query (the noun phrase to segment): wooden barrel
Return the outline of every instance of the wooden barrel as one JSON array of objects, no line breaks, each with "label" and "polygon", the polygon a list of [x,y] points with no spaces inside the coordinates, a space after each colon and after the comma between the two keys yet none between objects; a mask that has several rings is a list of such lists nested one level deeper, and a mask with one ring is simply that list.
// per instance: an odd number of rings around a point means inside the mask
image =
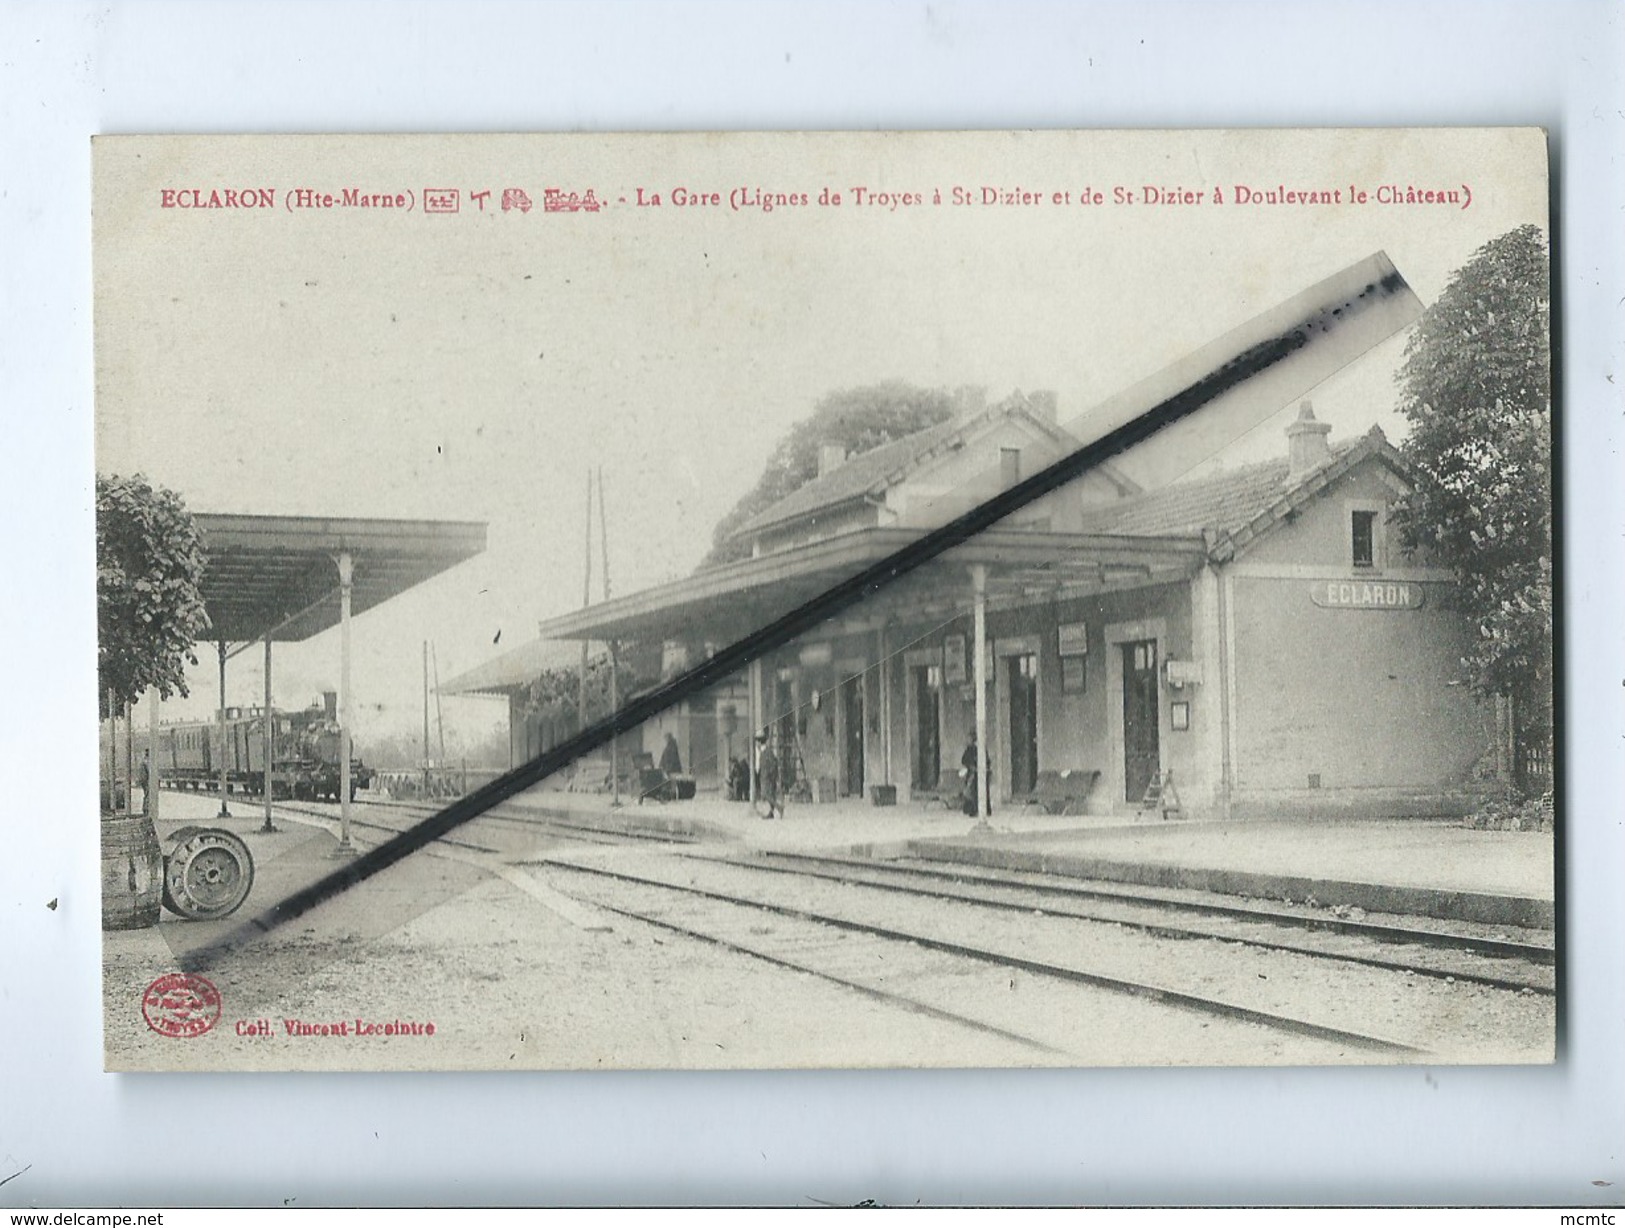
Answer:
[{"label": "wooden barrel", "polygon": [[114,816],[102,817],[102,925],[104,930],[119,930],[149,927],[157,923],[160,915],[164,877],[162,855],[152,819],[147,816]]}]

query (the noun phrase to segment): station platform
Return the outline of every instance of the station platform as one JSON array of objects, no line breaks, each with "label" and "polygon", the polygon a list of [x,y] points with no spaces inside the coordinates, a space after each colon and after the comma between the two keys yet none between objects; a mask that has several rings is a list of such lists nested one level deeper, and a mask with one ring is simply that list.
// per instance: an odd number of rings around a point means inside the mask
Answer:
[{"label": "station platform", "polygon": [[[176,832],[184,826],[223,828],[243,839],[254,861],[254,884],[248,900],[238,913],[217,921],[186,921],[165,909],[157,927],[104,934],[109,948],[162,941],[177,958],[217,940],[263,910],[350,863],[335,856],[338,844],[333,825],[276,810],[274,832],[263,832],[263,811],[259,798],[232,795],[229,800],[230,817],[220,819],[217,795],[163,793],[155,825],[161,846],[168,850]],[[410,876],[379,875],[363,900],[353,893],[340,893],[328,904],[329,922],[349,937],[362,939],[390,931],[428,906],[423,900],[423,873],[432,876],[435,886],[470,886],[485,877],[479,870],[438,859],[421,873]],[[357,831],[357,846],[364,850],[379,842],[376,833]]]},{"label": "station platform", "polygon": [[[900,857],[1158,887],[1209,891],[1259,899],[1504,926],[1551,929],[1555,924],[1553,836],[1549,833],[1475,830],[1441,819],[1282,819],[1224,823],[1128,816],[1051,816],[1034,806],[997,808],[985,826],[956,809],[912,803],[878,807],[853,799],[824,804],[790,803],[783,818],[763,821],[750,806],[709,795],[672,803],[615,801],[607,795],[535,789],[503,804],[501,812],[546,816],[605,833],[661,834],[752,851],[829,852],[855,856]],[[163,840],[184,823],[228,827],[246,840],[257,862],[255,900],[275,899],[332,869],[332,826],[278,815],[279,834],[261,835],[258,799],[232,799],[233,818],[219,822],[217,797],[164,794],[158,831]],[[189,925],[187,943],[206,938],[211,926]],[[357,830],[368,847],[377,837]]]},{"label": "station platform", "polygon": [[609,796],[535,790],[507,804],[610,830],[637,829],[740,844],[752,850],[837,851],[855,855],[913,858],[1163,887],[1203,890],[1256,898],[1479,923],[1550,929],[1555,923],[1553,838],[1550,833],[1471,830],[1453,819],[1281,819],[1223,823],[1164,819],[1155,811],[1142,816],[1051,816],[1034,806],[998,808],[984,826],[957,810],[911,803],[879,807],[855,799],[825,804],[789,804],[783,819],[762,820],[749,805],[703,796],[688,801],[614,804]]}]

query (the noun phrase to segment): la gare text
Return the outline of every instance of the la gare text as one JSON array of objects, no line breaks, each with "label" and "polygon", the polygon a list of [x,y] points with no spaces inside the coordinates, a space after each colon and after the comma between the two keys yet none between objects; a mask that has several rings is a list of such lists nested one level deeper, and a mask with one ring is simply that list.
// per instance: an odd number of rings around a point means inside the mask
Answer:
[{"label": "la gare text", "polygon": [[1048,206],[1197,206],[1206,204],[1243,206],[1438,205],[1466,208],[1471,202],[1471,188],[1466,184],[1448,187],[1390,184],[1365,187],[1354,185],[1235,184],[1198,187],[1176,184],[1045,189],[996,185],[934,187],[925,192],[855,185],[842,190],[826,186],[818,191],[776,191],[759,187],[736,187],[726,192],[677,186],[664,192],[639,186],[625,202],[644,208],[660,207],[773,211],[810,206],[876,208],[893,212],[923,206],[1023,207]]}]

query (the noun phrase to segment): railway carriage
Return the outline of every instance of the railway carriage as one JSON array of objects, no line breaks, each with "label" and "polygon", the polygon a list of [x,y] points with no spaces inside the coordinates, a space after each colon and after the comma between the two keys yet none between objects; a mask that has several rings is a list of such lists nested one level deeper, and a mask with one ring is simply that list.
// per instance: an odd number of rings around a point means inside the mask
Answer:
[{"label": "railway carriage", "polygon": [[[156,762],[160,787],[206,792],[218,787],[223,753],[227,790],[263,796],[266,777],[263,748],[265,713],[260,707],[225,709],[223,743],[220,720],[180,721],[159,726]],[[273,709],[271,784],[275,798],[339,800],[341,786],[340,730],[331,693],[325,703],[294,712]],[[351,794],[370,787],[375,774],[357,755],[351,755]],[[114,748],[120,780],[126,776],[124,739],[119,737]],[[133,732],[137,757],[148,748],[148,732],[139,728]]]}]

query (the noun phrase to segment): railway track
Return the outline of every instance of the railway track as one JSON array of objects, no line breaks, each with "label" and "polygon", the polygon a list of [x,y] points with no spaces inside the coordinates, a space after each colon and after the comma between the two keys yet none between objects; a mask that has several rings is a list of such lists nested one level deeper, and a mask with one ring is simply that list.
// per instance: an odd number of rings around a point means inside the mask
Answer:
[{"label": "railway track", "polygon": [[[1188,940],[1209,939],[1444,980],[1551,997],[1555,995],[1554,950],[1549,945],[1280,909],[1257,904],[1190,898],[1190,893],[1163,893],[1117,885],[1045,882],[1046,876],[1008,871],[983,873],[968,869],[804,852],[774,851],[730,861],[761,871],[824,880],[1016,913],[1039,914],[1121,926],[1157,937]],[[653,843],[694,843],[680,836],[629,829],[613,831],[544,814],[513,815],[497,811],[475,821],[520,828],[588,844],[617,847]],[[369,802],[356,805],[425,817],[438,809],[433,804],[412,802]],[[480,853],[498,854],[497,848],[446,835],[439,842]],[[397,835],[404,827],[352,817],[352,824]],[[284,808],[331,820],[337,810],[284,804]]]},{"label": "railway track", "polygon": [[[557,891],[606,913],[826,981],[906,1010],[973,1029],[1047,1060],[1080,1053],[1079,1038],[1044,1022],[964,1010],[952,989],[968,964],[1083,994],[1112,997],[1118,1005],[1084,1012],[1097,1019],[1133,1008],[1193,1017],[1275,1037],[1261,1052],[1284,1043],[1308,1046],[1304,1061],[1346,1060],[1354,1052],[1408,1062],[1454,1047],[1456,1023],[1432,1025],[1410,986],[1421,980],[1438,985],[1440,1016],[1475,1012],[1486,1002],[1463,994],[1490,994],[1525,1022],[1555,993],[1552,948],[1543,944],[1285,910],[1264,904],[1113,884],[1057,882],[1047,876],[790,851],[738,855],[651,847],[685,841],[682,836],[572,822],[555,815],[497,811],[440,842],[520,870],[547,869]],[[352,824],[394,835],[438,807],[406,803],[357,803]],[[496,830],[515,829],[565,840],[580,850],[501,851]],[[1234,971],[1243,958],[1289,961],[1255,973]],[[282,807],[332,822],[337,805]],[[1138,965],[1120,949],[1136,941],[1158,946]],[[1273,997],[1253,977],[1283,986],[1323,985]],[[1366,1010],[1366,1000],[1387,999],[1410,1004]],[[1192,1051],[1205,1053],[1209,1037],[1195,1036]],[[1057,1002],[1059,1018],[1077,1014],[1076,1007]],[[1157,1034],[1167,1023],[1146,1019],[1143,1026]],[[876,899],[896,900],[889,919]],[[1098,1060],[1120,1062],[1121,1045]]]},{"label": "railway track", "polygon": [[[574,885],[557,888],[571,897],[609,912],[749,955],[895,997],[899,993],[872,979],[874,969],[884,969],[887,979],[911,984],[952,974],[918,967],[922,951],[940,960],[975,963],[994,969],[1132,999],[1181,1014],[1306,1040],[1342,1052],[1355,1050],[1401,1060],[1423,1060],[1429,1051],[1423,1046],[1288,1013],[1174,983],[1159,983],[1073,958],[1040,958],[1022,951],[1020,937],[994,943],[952,937],[947,926],[885,923],[864,915],[860,909],[778,902],[758,891],[717,883],[714,877],[762,871],[759,865],[689,857],[669,867],[691,881],[555,856],[527,860],[521,864],[577,878]],[[1067,1048],[1051,1039],[1031,1036],[1032,1029],[982,1019],[977,1022],[1024,1035],[1038,1047]],[[939,1012],[943,1003],[927,994],[917,1004]],[[774,918],[773,926],[751,925],[750,916]],[[865,941],[857,946],[840,944],[837,939],[856,937]],[[826,965],[838,946],[838,965],[833,971]],[[1145,1024],[1154,1030],[1167,1026],[1165,1019]],[[1060,1015],[1077,1016],[1076,1004]],[[851,970],[869,968],[870,977]],[[608,890],[592,890],[591,881]]]},{"label": "railway track", "polygon": [[[772,852],[740,862],[766,872],[805,876],[1020,913],[1044,912],[1050,915],[1120,925],[1160,937],[1183,939],[1217,939],[1261,949],[1290,952],[1453,981],[1463,981],[1511,991],[1555,996],[1554,951],[1551,946],[1245,905],[1186,899],[1135,890],[1038,881],[1039,876],[1000,871],[993,874],[807,853]],[[1209,919],[1206,925],[1169,919],[1181,915]],[[1281,937],[1283,931],[1303,938]],[[1432,952],[1449,952],[1443,959]]]},{"label": "railway track", "polygon": [[[636,831],[612,831],[588,824],[577,824],[545,814],[517,815],[495,810],[482,814],[467,826],[491,824],[547,834],[583,843],[611,846],[659,844],[689,844],[695,841],[680,835]],[[421,819],[437,813],[442,807],[427,803],[395,801],[357,801],[352,803],[351,825],[396,836],[409,829],[412,823],[395,824],[376,821],[379,815],[396,814]],[[338,803],[276,802],[276,810],[301,814],[331,822],[339,820]],[[451,835],[438,837],[436,843],[499,856],[503,850]],[[357,809],[376,817],[364,818],[356,814]]]},{"label": "railway track", "polygon": [[[294,802],[276,802],[273,809],[278,812],[300,814],[319,819],[329,823],[337,823],[340,817],[338,804],[309,804]],[[448,835],[437,838],[436,842],[474,852],[494,855],[501,851],[495,848]],[[396,835],[401,834],[404,828],[369,820],[352,813],[351,821],[352,826]],[[353,810],[374,803],[352,803]]]}]

